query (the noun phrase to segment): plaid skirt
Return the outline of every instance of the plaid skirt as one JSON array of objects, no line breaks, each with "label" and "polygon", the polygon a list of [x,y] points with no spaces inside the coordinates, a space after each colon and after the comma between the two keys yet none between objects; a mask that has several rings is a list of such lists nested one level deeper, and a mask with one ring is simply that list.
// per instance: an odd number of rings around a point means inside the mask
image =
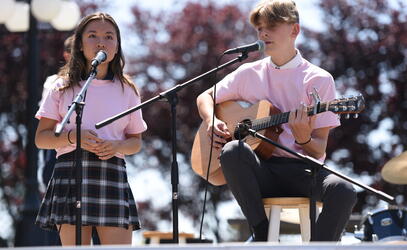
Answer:
[{"label": "plaid skirt", "polygon": [[[126,169],[124,160],[116,157],[113,157],[107,160],[100,160],[95,154],[82,150],[82,207],[82,226],[105,226],[122,227],[128,229],[130,225],[134,230],[140,229],[136,204],[132,193],[128,183]],[[48,185],[46,193],[38,213],[35,223],[44,229],[53,230],[57,230],[56,225],[65,224],[76,225],[76,212],[75,208],[76,198],[75,175],[74,158],[75,152],[71,152],[66,154],[59,156],[55,165],[52,178]]]}]

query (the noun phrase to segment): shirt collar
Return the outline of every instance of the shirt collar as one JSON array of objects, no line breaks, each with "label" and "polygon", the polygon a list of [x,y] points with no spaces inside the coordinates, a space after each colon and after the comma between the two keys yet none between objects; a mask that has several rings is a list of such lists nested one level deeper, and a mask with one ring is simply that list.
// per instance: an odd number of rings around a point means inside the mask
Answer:
[{"label": "shirt collar", "polygon": [[300,64],[301,66],[302,61],[302,57],[300,52],[297,48],[295,57],[290,60],[290,61],[285,64],[281,66],[277,66],[271,59],[271,56],[270,59],[270,65],[271,63],[272,68],[277,69],[290,69],[297,68]]}]

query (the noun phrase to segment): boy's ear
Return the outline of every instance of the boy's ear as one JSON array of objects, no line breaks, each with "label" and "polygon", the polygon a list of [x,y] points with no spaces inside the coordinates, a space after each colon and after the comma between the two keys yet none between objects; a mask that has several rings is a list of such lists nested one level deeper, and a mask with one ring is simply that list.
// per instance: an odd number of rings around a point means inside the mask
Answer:
[{"label": "boy's ear", "polygon": [[299,35],[300,29],[300,25],[298,23],[294,23],[296,24],[293,24],[292,35],[296,37],[297,36]]}]

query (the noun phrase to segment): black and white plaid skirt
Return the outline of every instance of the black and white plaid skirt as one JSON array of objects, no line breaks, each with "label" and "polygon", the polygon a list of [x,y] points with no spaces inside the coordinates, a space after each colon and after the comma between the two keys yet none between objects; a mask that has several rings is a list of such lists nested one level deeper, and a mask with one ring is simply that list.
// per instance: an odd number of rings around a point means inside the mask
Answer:
[{"label": "black and white plaid skirt", "polygon": [[[124,160],[116,157],[106,160],[100,160],[95,154],[82,150],[83,154],[82,163],[82,226],[105,226],[122,227],[128,229],[130,225],[134,230],[140,229],[136,205],[135,201],[128,182],[125,164]],[[43,200],[36,219],[36,224],[45,229],[52,230],[57,230],[56,225],[65,224],[70,224],[75,225],[76,221],[76,213],[75,209],[76,197],[74,157],[75,153],[72,152],[59,156],[54,169],[53,176],[47,187],[47,191]]]}]

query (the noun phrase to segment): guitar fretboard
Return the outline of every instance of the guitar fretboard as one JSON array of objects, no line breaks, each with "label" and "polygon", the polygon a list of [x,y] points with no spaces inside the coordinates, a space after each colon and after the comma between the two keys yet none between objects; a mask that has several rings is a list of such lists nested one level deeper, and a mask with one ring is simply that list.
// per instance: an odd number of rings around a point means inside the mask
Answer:
[{"label": "guitar fretboard", "polygon": [[[252,121],[251,127],[256,131],[258,131],[274,126],[286,123],[288,122],[290,112],[283,112],[285,113],[281,113],[258,119]],[[325,102],[327,103],[321,103],[318,108],[317,106],[316,114],[323,112],[328,111],[329,106],[329,102]],[[310,116],[314,115],[314,107],[310,107],[306,109],[309,117]]]}]

